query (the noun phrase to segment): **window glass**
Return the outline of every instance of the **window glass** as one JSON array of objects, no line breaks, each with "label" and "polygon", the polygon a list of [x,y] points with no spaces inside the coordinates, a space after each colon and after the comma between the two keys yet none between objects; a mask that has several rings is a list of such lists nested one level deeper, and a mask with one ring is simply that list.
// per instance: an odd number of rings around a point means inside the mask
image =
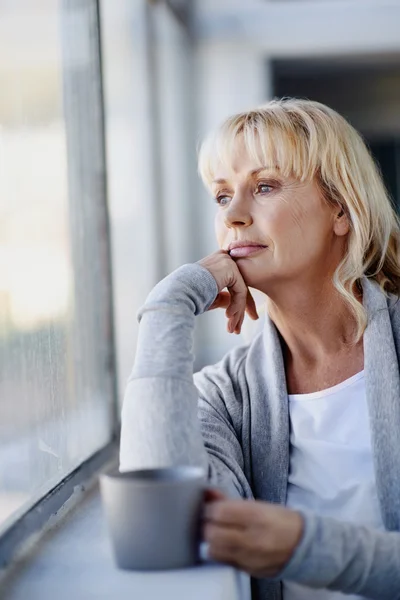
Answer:
[{"label": "window glass", "polygon": [[107,443],[113,432],[113,380],[107,221],[104,181],[104,162],[96,3],[91,1],[16,0],[0,2],[0,440],[0,524],[15,516],[52,487],[81,462]]}]

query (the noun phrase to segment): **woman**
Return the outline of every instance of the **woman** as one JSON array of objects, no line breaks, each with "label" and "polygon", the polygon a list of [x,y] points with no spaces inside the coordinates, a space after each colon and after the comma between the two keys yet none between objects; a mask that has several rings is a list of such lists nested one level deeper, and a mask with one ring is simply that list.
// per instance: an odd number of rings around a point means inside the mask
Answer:
[{"label": "woman", "polygon": [[[340,115],[320,103],[287,98],[230,118],[202,145],[199,170],[217,202],[216,233],[220,250],[194,264],[181,267],[155,286],[142,309],[136,363],[128,385],[122,413],[121,470],[173,464],[201,464],[208,470],[210,482],[226,492],[213,494],[206,508],[204,533],[210,558],[237,566],[252,575],[253,598],[295,600],[354,598],[400,600],[400,384],[398,354],[400,350],[400,274],[399,225],[377,169],[360,136]],[[263,330],[250,345],[233,349],[216,365],[207,367],[193,377],[192,338],[196,315],[213,308],[226,308],[228,332],[240,333],[245,313],[256,320],[257,314],[249,286],[266,294],[267,317]]]}]

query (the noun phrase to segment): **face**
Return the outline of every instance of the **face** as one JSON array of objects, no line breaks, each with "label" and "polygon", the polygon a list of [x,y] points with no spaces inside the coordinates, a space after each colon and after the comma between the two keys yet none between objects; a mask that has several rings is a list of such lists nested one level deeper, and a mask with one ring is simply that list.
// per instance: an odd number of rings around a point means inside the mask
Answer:
[{"label": "face", "polygon": [[[237,263],[247,285],[267,293],[275,286],[292,283],[322,284],[327,275],[331,276],[344,255],[347,234],[349,229],[347,217],[341,214],[340,207],[328,205],[315,182],[301,182],[295,179],[282,177],[276,169],[262,168],[246,152],[239,142],[231,167],[217,166],[212,191],[217,203],[215,222],[216,235],[220,248],[230,251],[230,255]],[[238,243],[245,247],[234,248]]]}]

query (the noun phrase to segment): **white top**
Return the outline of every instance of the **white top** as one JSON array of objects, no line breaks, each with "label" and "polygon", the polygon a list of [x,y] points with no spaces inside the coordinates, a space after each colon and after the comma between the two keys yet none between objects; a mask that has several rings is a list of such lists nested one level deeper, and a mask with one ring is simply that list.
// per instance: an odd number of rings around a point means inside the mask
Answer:
[{"label": "white top", "polygon": [[[379,507],[376,489],[372,455],[368,408],[366,399],[364,370],[336,386],[314,393],[289,395],[290,430],[290,464],[288,484],[287,506],[296,509],[307,509],[323,515],[384,529]],[[361,597],[324,590],[315,590],[288,582],[283,585],[283,600],[353,600]]]}]

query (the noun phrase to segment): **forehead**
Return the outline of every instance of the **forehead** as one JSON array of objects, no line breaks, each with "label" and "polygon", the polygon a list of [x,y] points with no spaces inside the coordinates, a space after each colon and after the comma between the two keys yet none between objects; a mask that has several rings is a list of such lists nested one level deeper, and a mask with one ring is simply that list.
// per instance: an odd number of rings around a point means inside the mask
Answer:
[{"label": "forehead", "polygon": [[240,135],[231,147],[223,152],[218,153],[214,158],[212,167],[213,175],[212,183],[215,184],[244,177],[255,176],[262,172],[277,173],[279,170],[272,157],[267,157],[260,147],[249,149],[244,142]]}]

